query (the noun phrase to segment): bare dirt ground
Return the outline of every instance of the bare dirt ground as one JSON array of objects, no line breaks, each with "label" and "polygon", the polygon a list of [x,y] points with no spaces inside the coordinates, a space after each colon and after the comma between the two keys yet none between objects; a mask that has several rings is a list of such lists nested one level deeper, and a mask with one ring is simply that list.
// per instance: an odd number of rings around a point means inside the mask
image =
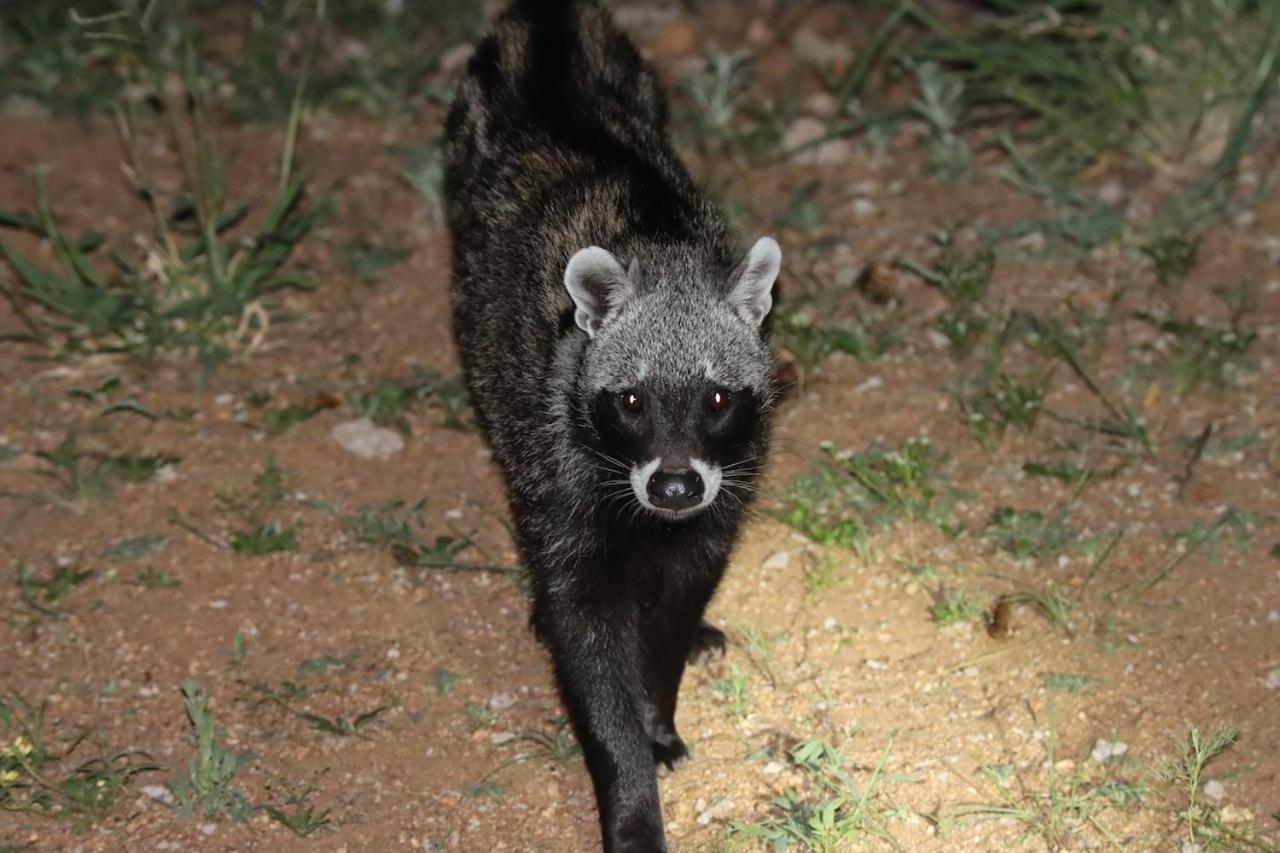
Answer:
[{"label": "bare dirt ground", "polygon": [[[985,303],[1049,316],[1069,302],[1099,312],[1122,289],[1088,358],[1100,385],[1137,408],[1155,447],[1150,455],[1064,419],[1041,417],[1030,434],[1011,429],[982,448],[967,428],[951,387],[968,370],[929,329],[946,302],[913,274],[887,271],[892,301],[878,305],[851,283],[863,269],[901,257],[935,263],[939,228],[971,246],[977,221],[996,226],[1034,214],[1034,203],[991,177],[946,186],[928,178],[909,135],[877,155],[855,146],[816,164],[787,160],[753,170],[694,159],[692,169],[747,207],[739,222],[746,235],[776,231],[786,252],[785,293],[831,292],[837,317],[893,324],[898,339],[874,362],[836,353],[809,369],[782,405],[767,487],[708,617],[731,636],[727,658],[687,673],[677,720],[694,758],[660,783],[674,850],[709,850],[761,844],[730,829],[781,814],[770,799],[813,786],[787,750],[813,736],[838,746],[864,788],[884,757],[869,808],[891,841],[864,831],[841,843],[920,850],[1117,846],[1129,850],[1181,849],[1187,803],[1153,781],[1153,768],[1178,750],[1188,726],[1238,725],[1239,741],[1209,767],[1226,826],[1255,826],[1274,846],[1280,787],[1280,526],[1280,197],[1207,230],[1194,269],[1176,292],[1161,287],[1132,248],[1053,252],[1029,241],[1004,244]],[[384,461],[360,459],[337,444],[331,430],[354,417],[348,402],[385,376],[406,377],[414,364],[457,373],[448,326],[448,236],[399,179],[387,143],[422,141],[439,128],[437,113],[385,125],[364,118],[315,116],[305,128],[301,155],[314,186],[334,193],[332,239],[363,232],[412,252],[369,284],[353,280],[322,243],[302,247],[324,284],[314,293],[280,297],[294,319],[273,323],[262,350],[219,369],[207,390],[196,393],[190,360],[166,357],[150,368],[108,357],[52,362],[38,349],[5,344],[0,362],[0,492],[56,493],[37,451],[53,451],[71,430],[84,453],[175,456],[158,476],[80,501],[1,497],[0,688],[44,705],[49,740],[105,735],[114,749],[140,749],[164,769],[139,776],[109,815],[86,828],[20,814],[0,814],[0,846],[39,850],[591,850],[599,841],[592,792],[579,759],[554,755],[561,711],[544,656],[528,631],[520,583],[501,573],[407,569],[388,546],[364,546],[315,500],[361,505],[423,499],[422,536],[470,536],[458,563],[514,566],[501,484],[478,435],[445,427],[438,406],[409,407],[404,449]],[[812,470],[823,449],[895,448],[922,436],[937,453],[938,488],[959,493],[953,538],[925,519],[875,525],[863,552],[819,545],[775,519],[787,482]],[[5,116],[0,134],[0,198],[9,209],[33,209],[29,168],[48,164],[51,195],[70,230],[142,231],[146,222],[119,175],[122,153],[110,126]],[[329,810],[329,827],[301,839],[261,811],[245,822],[182,818],[159,789],[195,752],[179,683],[191,675],[208,691],[210,712],[231,748],[257,756],[232,782],[253,802]],[[1258,336],[1234,385],[1175,392],[1151,328],[1134,314],[1168,302],[1181,315],[1225,323],[1213,286],[1250,285],[1245,327]],[[1059,836],[965,809],[1040,803],[1051,778],[1148,786],[1140,805],[1108,805]],[[1077,539],[1120,540],[1107,555],[1065,546],[1045,559],[1013,560],[982,532],[996,508],[1037,509],[1049,518],[1062,504]],[[254,516],[296,528],[297,550],[250,556],[227,548],[270,453],[283,476],[283,497]],[[991,637],[980,614],[941,628],[929,612],[942,588],[961,584],[991,611],[998,596],[1055,588],[1069,604],[1058,625],[1027,601],[1007,606],[1008,630]],[[668,18],[634,27],[671,80],[710,31],[727,47],[750,39],[751,16],[723,24]],[[251,200],[271,192],[279,131],[228,126],[218,131],[236,196]],[[1248,513],[1138,596],[1133,588],[1184,549],[1169,534],[1219,519],[1230,506]],[[1079,419],[1106,414],[1084,380],[1059,362],[1044,408]],[[93,571],[45,613],[24,599],[20,570],[47,577],[59,565]],[[804,232],[771,221],[797,187],[817,178],[823,221]],[[1072,484],[1024,473],[1023,464],[1067,459],[1100,471],[1071,502]],[[319,413],[281,432],[267,429],[269,412],[318,400]],[[157,535],[169,541],[140,558],[107,557],[114,542]],[[301,713],[344,721],[385,708],[351,735],[316,729]],[[159,413],[190,407],[189,420],[103,410],[123,398]],[[306,692],[286,707],[263,696],[288,681]],[[1266,178],[1268,150],[1246,161],[1242,182]],[[169,588],[137,583],[148,566],[179,581]],[[762,73],[792,46],[762,42]],[[1046,691],[1045,677],[1081,676],[1079,689]],[[1098,740],[1128,745],[1122,757],[1098,761]],[[1212,437],[1192,463],[1187,449],[1211,422]],[[1015,365],[1037,355],[1021,341],[1010,347]],[[37,240],[4,237],[39,257]]]}]

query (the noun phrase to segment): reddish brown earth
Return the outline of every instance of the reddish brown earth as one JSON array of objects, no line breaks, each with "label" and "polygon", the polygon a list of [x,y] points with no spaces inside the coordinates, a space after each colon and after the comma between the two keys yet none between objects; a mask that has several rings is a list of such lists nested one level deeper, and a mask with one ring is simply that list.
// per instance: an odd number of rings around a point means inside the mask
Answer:
[{"label": "reddish brown earth", "polygon": [[[963,808],[1002,802],[980,767],[1015,764],[1015,796],[1045,792],[1047,709],[1042,673],[1072,673],[1096,679],[1080,693],[1055,693],[1056,772],[1138,781],[1175,750],[1187,726],[1239,725],[1239,743],[1211,766],[1230,820],[1273,831],[1280,804],[1280,692],[1265,685],[1280,664],[1280,561],[1270,556],[1280,515],[1280,197],[1208,230],[1195,269],[1175,295],[1161,290],[1135,250],[1119,247],[1043,261],[1001,256],[986,303],[1050,315],[1068,298],[1092,307],[1127,285],[1105,336],[1090,355],[1102,385],[1141,411],[1158,451],[1154,458],[1120,455],[1106,437],[1043,416],[1029,436],[1012,430],[986,451],[971,438],[948,387],[965,369],[926,333],[943,300],[910,274],[893,273],[894,305],[876,306],[851,289],[836,301],[843,319],[878,316],[902,328],[901,341],[871,364],[837,354],[820,363],[781,407],[768,487],[709,614],[732,638],[726,659],[687,674],[678,720],[694,758],[660,783],[674,850],[711,850],[752,843],[730,835],[729,822],[764,820],[784,786],[805,787],[784,751],[808,736],[824,737],[860,766],[859,784],[889,747],[873,805],[902,849],[987,849],[1015,844],[1026,828],[1017,822],[935,823]],[[527,630],[523,590],[506,576],[407,570],[384,548],[359,547],[337,521],[303,501],[425,501],[425,534],[468,533],[477,544],[459,560],[514,566],[501,483],[478,436],[443,428],[441,412],[423,404],[409,410],[406,448],[387,461],[364,461],[338,447],[330,430],[352,416],[347,400],[415,364],[456,372],[448,325],[448,236],[401,182],[385,144],[418,142],[438,129],[439,114],[385,125],[353,116],[312,118],[301,151],[315,189],[332,191],[338,211],[328,237],[366,234],[413,251],[369,286],[350,279],[320,241],[299,250],[324,281],[317,292],[281,297],[297,320],[273,324],[261,351],[221,368],[201,394],[188,357],[165,357],[149,369],[108,356],[52,362],[36,347],[0,348],[0,445],[22,450],[0,466],[0,491],[48,492],[37,450],[52,450],[71,429],[85,451],[180,456],[171,476],[116,486],[111,497],[73,506],[0,498],[1,689],[44,703],[52,744],[95,730],[117,748],[140,748],[165,769],[135,779],[134,788],[168,782],[194,751],[178,684],[189,675],[204,685],[227,744],[258,756],[234,781],[256,803],[282,803],[289,788],[315,784],[307,805],[330,811],[331,828],[301,840],[261,813],[245,823],[188,819],[135,790],[87,830],[19,814],[0,814],[0,844],[34,849],[371,850],[590,850],[599,842],[592,793],[580,760],[553,761],[525,733],[553,733],[562,714],[543,654]],[[739,224],[747,236],[766,231],[795,186],[818,177],[825,222],[811,234],[782,229],[787,292],[834,291],[840,274],[903,256],[933,262],[938,228],[1017,221],[1038,209],[991,177],[950,186],[929,180],[912,137],[875,156],[858,147],[831,165],[691,163],[695,171],[750,207]],[[968,496],[957,513],[970,532],[951,540],[927,523],[901,522],[873,535],[869,556],[820,548],[768,516],[784,483],[811,468],[822,442],[857,451],[925,436],[945,454],[944,477]],[[127,244],[147,223],[119,172],[123,154],[109,126],[6,117],[0,139],[0,198],[6,208],[33,209],[30,167],[48,165],[51,194],[71,233],[96,226]],[[1167,299],[1183,314],[1226,322],[1212,286],[1249,282],[1253,364],[1228,391],[1201,388],[1177,397],[1162,374],[1135,371],[1150,329],[1130,315]],[[1118,473],[1091,483],[1068,514],[1071,528],[1101,537],[1127,525],[1122,542],[1087,583],[1088,557],[1014,564],[976,533],[998,505],[1053,511],[1070,487],[1021,473],[1024,461],[1083,460]],[[1064,631],[1018,604],[1008,637],[991,639],[979,619],[939,629],[927,609],[942,581],[994,597],[1053,584],[1077,601]],[[269,452],[283,471],[287,497],[265,515],[298,531],[298,551],[251,558],[219,546],[240,523],[225,499],[248,496]],[[1146,575],[1175,553],[1167,535],[1231,505],[1257,520],[1244,551],[1224,542],[1194,554],[1143,597],[1103,594]],[[1097,821],[1122,849],[1178,849],[1182,805],[1156,785],[1139,808],[1103,810]],[[219,132],[235,197],[263,201],[274,187],[279,131],[225,125]],[[746,41],[751,19],[724,25],[697,20],[637,27],[671,79],[711,31],[726,48]],[[384,704],[388,708],[354,738],[323,733],[274,705],[252,703],[251,683],[305,682],[307,712],[348,719]],[[27,607],[14,580],[23,563],[45,575],[60,561],[94,570],[54,618]],[[1239,449],[1203,456],[1179,496],[1186,455],[1173,442],[1213,422],[1216,438],[1257,434]],[[266,394],[269,409],[328,395],[340,404],[274,436],[249,398]],[[1045,405],[1076,416],[1101,414],[1098,400],[1060,363]],[[161,533],[173,542],[138,562],[103,558],[113,541]],[[133,398],[155,411],[192,406],[189,422],[100,413],[108,399]],[[1129,744],[1126,761],[1108,770],[1088,757],[1098,738]],[[174,573],[181,586],[149,590],[133,582],[147,564]],[[748,704],[736,712],[713,681],[742,676]],[[1105,833],[1083,826],[1060,842],[1070,849],[1107,844]],[[764,40],[761,74],[788,60],[791,44]],[[1265,146],[1245,163],[1243,181],[1268,174],[1274,149]],[[831,584],[815,589],[804,578],[825,552],[834,563]],[[122,384],[99,400],[68,393],[113,376]],[[4,239],[53,265],[37,242],[6,231]],[[447,692],[437,689],[439,668],[458,675]],[[1140,209],[1160,188],[1131,188]],[[935,566],[938,577],[914,578],[908,566]],[[231,657],[236,632],[244,639],[243,660]],[[0,329],[19,328],[6,309]]]}]

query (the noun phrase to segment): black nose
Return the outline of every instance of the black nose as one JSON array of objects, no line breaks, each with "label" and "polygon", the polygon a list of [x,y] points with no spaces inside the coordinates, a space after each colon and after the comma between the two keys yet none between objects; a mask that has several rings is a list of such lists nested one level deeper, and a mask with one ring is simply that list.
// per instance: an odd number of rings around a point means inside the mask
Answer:
[{"label": "black nose", "polygon": [[704,489],[703,480],[694,470],[680,470],[678,471],[657,471],[649,479],[647,489],[650,499],[656,507],[669,510],[683,510],[697,506],[701,501]]}]

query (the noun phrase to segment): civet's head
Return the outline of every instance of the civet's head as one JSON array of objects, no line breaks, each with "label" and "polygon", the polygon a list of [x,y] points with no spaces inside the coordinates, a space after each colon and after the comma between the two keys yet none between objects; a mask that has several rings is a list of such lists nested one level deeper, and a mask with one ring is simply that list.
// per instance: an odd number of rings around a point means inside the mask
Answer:
[{"label": "civet's head", "polygon": [[573,301],[576,325],[589,336],[580,388],[596,460],[612,489],[607,499],[630,498],[656,516],[673,521],[691,517],[721,500],[742,500],[763,460],[764,414],[772,403],[771,354],[761,335],[761,324],[773,304],[771,293],[781,265],[780,246],[770,237],[761,237],[737,267],[727,271],[679,249],[655,249],[629,261],[626,267],[612,253],[595,246],[579,250],[566,265],[565,285]]}]

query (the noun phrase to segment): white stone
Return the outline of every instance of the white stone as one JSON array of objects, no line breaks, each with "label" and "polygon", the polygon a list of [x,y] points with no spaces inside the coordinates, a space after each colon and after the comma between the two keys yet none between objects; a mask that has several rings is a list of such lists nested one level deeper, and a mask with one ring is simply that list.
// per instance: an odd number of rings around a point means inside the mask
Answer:
[{"label": "white stone", "polygon": [[766,570],[785,570],[790,565],[790,553],[786,551],[777,551],[772,554],[763,561],[762,568]]},{"label": "white stone", "polygon": [[376,426],[369,418],[364,417],[336,425],[331,432],[332,438],[346,450],[363,459],[387,459],[403,450],[405,445],[403,437],[395,430]]}]

